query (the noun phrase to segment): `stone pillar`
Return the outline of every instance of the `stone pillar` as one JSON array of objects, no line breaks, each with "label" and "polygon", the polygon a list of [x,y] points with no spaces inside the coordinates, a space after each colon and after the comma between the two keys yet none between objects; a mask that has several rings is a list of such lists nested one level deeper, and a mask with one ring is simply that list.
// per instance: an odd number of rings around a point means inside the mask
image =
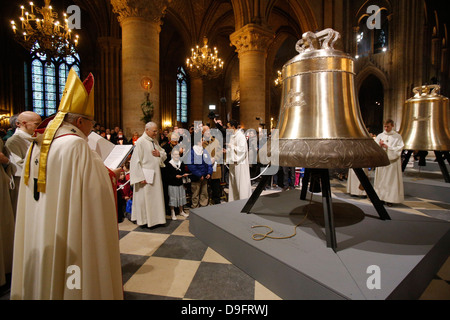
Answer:
[{"label": "stone pillar", "polygon": [[399,0],[393,10],[393,12],[402,13],[396,15],[390,23],[389,29],[393,32],[391,44],[389,46],[392,51],[392,63],[389,67],[392,74],[390,81],[392,85],[392,100],[385,110],[384,119],[390,118],[394,120],[396,124],[397,131],[401,123],[405,101],[411,98],[413,94],[412,89],[417,86],[421,86],[430,79],[423,79],[423,71],[422,66],[424,62],[424,56],[418,48],[424,48],[424,40],[423,27],[425,23],[425,17],[423,13],[423,0]]},{"label": "stone pillar", "polygon": [[189,121],[189,125],[197,121],[203,121],[204,117],[204,113],[203,92],[204,94],[203,85],[203,79],[200,77],[191,77],[191,90],[190,94],[191,98],[190,103]]},{"label": "stone pillar", "polygon": [[249,24],[230,35],[231,44],[235,46],[239,56],[240,101],[240,121],[245,129],[258,129],[259,122],[256,117],[267,120],[271,116],[266,114],[266,59],[268,46],[274,37],[274,33],[266,28],[253,24]]},{"label": "stone pillar", "polygon": [[125,135],[129,135],[135,131],[142,133],[145,125],[141,120],[143,114],[141,109],[141,105],[145,100],[147,91],[142,88],[141,82],[144,77],[149,77],[152,82],[152,87],[149,91],[151,100],[154,106],[154,115],[152,120],[161,126],[160,98],[160,59],[159,55],[160,43],[159,36],[161,29],[161,21],[168,4],[172,0],[155,0],[151,1],[139,0],[111,0],[114,12],[118,13],[118,19],[122,28],[122,111],[123,127],[125,131]]},{"label": "stone pillar", "polygon": [[122,127],[120,110],[121,102],[121,94],[120,89],[121,85],[120,80],[120,68],[121,62],[120,60],[121,40],[113,37],[99,37],[98,42],[100,51],[99,58],[99,74],[96,81],[98,85],[95,94],[96,101],[95,116],[96,121],[108,128],[116,126]]}]

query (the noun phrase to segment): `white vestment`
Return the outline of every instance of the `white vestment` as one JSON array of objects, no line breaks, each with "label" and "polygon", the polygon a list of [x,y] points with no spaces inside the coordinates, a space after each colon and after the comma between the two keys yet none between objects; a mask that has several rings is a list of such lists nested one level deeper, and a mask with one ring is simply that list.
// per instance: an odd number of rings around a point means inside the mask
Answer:
[{"label": "white vestment", "polygon": [[404,145],[402,138],[398,133],[393,130],[388,133],[385,131],[377,136],[376,141],[378,144],[382,139],[387,146],[388,144],[387,155],[390,161],[390,165],[383,167],[377,167],[375,173],[374,188],[380,200],[391,203],[402,203],[404,200],[404,194],[403,175],[401,165],[401,155]]},{"label": "white vestment", "polygon": [[21,177],[26,155],[29,147],[33,140],[32,136],[26,132],[18,128],[12,136],[6,141],[5,146],[6,150],[7,150],[10,161],[13,168],[13,174],[18,177]]},{"label": "white vestment", "polygon": [[17,128],[14,134],[6,141],[5,146],[8,156],[10,160],[12,172],[14,176],[12,188],[11,192],[11,196],[12,204],[14,212],[16,211],[20,179],[22,175],[23,168],[28,149],[33,140],[32,136],[19,128]]},{"label": "white vestment", "polygon": [[227,163],[229,163],[229,189],[228,202],[232,201],[246,199],[250,198],[252,193],[250,173],[248,157],[248,148],[246,139],[244,134],[241,130],[237,130],[233,135],[231,135],[227,150]]},{"label": "white vestment", "polygon": [[[348,173],[347,184],[347,193],[357,196],[366,196],[366,193],[364,189],[362,191],[362,186],[356,174],[353,169],[350,168]],[[366,175],[368,175],[368,170],[369,169],[365,168],[363,170]]]},{"label": "white vestment", "polygon": [[[161,148],[156,140],[151,138],[144,132],[142,136],[137,140],[130,162],[130,183],[134,186],[133,193],[131,220],[136,222],[139,225],[146,225],[150,227],[157,225],[166,223],[164,195],[160,168],[164,166],[164,162],[167,158],[166,152]],[[146,180],[145,174],[145,170],[154,170],[153,183],[142,184],[141,182]],[[153,156],[152,151],[156,148],[160,153],[160,157]]]},{"label": "white vestment", "polygon": [[119,244],[115,190],[108,170],[104,165],[99,155],[90,149],[85,135],[73,125],[64,122],[56,133],[48,154],[46,177],[46,193],[38,193],[35,184],[37,180],[43,135],[40,135],[32,146],[29,181],[27,186],[22,176],[20,187],[16,223],[11,294],[11,299],[42,300],[50,299],[55,300],[102,300],[123,299],[122,277]]},{"label": "white vestment", "polygon": [[[4,285],[6,281],[5,274],[11,273],[12,269],[13,253],[14,231],[14,215],[10,197],[10,181],[11,177],[6,173],[2,164],[0,164],[0,286]],[[3,148],[3,142],[0,138],[0,152],[5,154],[5,150]]]}]

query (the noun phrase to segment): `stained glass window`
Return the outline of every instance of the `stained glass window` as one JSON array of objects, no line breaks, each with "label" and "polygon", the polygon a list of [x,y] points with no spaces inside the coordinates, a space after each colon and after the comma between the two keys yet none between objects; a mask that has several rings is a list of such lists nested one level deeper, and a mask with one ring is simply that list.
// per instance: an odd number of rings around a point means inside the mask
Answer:
[{"label": "stained glass window", "polygon": [[38,58],[32,61],[31,73],[32,77],[32,91],[33,111],[42,116],[46,115],[45,114],[44,105],[44,79],[43,64]]},{"label": "stained glass window", "polygon": [[59,99],[61,100],[65,85],[66,80],[69,72],[69,69],[67,65],[65,64],[61,64],[59,67],[59,81],[58,86],[59,90]]},{"label": "stained glass window", "polygon": [[375,54],[385,52],[389,49],[389,20],[387,8],[379,8],[376,17],[366,14],[361,17],[359,21],[358,30],[356,35],[357,49],[356,57],[362,57],[371,54]]},{"label": "stained glass window", "polygon": [[46,55],[33,54],[31,62],[31,86],[32,110],[37,113],[42,117],[47,117],[57,112],[70,68],[74,69],[76,73],[80,76],[79,58],[78,54],[62,59],[53,60],[50,62],[46,62]]},{"label": "stained glass window", "polygon": [[45,101],[46,107],[46,116],[56,113],[56,85],[55,78],[56,80],[55,67],[53,64],[47,65],[49,64],[44,64],[44,68],[45,72],[44,81]]},{"label": "stained glass window", "polygon": [[177,121],[183,123],[188,123],[188,89],[187,78],[186,73],[183,67],[179,67],[177,75]]},{"label": "stained glass window", "polygon": [[382,11],[381,16],[382,16],[381,21],[381,29],[375,29],[374,32],[374,53],[378,53],[387,51],[388,45],[388,37],[389,25],[387,16],[386,11]]},{"label": "stained glass window", "polygon": [[366,18],[362,20],[360,24],[359,29],[357,36],[357,54],[360,56],[364,56],[368,55],[371,51],[372,34],[370,29],[368,29],[367,24],[367,18]]}]

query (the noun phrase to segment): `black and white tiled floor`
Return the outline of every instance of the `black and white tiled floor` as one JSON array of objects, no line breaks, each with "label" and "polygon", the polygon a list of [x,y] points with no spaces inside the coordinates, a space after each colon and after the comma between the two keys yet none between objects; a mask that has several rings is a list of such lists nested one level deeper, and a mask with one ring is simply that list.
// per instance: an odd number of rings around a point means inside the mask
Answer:
[{"label": "black and white tiled floor", "polygon": [[[165,226],[152,229],[139,227],[126,220],[120,226],[120,240],[123,268],[125,299],[178,299],[211,300],[280,300],[278,296],[253,279],[194,237],[189,231],[189,219],[180,218],[176,222],[168,219]],[[397,210],[429,216],[450,221],[450,204],[414,198],[406,198],[404,204],[394,206]],[[447,260],[423,294],[421,300],[450,300],[450,259]],[[341,198],[352,197],[346,193],[345,181],[332,180],[333,196]],[[265,191],[263,195],[270,192],[283,192],[279,189]],[[357,202],[370,200],[356,198]]]},{"label": "black and white tiled floor", "polygon": [[[282,300],[278,296],[236,267],[220,255],[197,239],[189,231],[189,219],[178,216],[178,220],[173,221],[167,216],[167,223],[163,226],[148,228],[140,227],[126,219],[119,226],[120,245],[122,265],[125,300]],[[450,203],[443,203],[422,199],[407,197],[404,203],[393,208],[403,211],[450,221]],[[421,296],[420,300],[450,300],[450,257],[444,264]],[[332,180],[333,197],[344,198],[350,198],[346,191],[345,181]],[[10,297],[7,292],[2,295],[0,290],[0,299],[6,300]],[[271,192],[282,192],[281,189],[266,190],[263,194]],[[356,201],[368,201],[367,199],[351,198]]]},{"label": "black and white tiled floor", "polygon": [[120,244],[124,284],[125,299],[181,299],[204,300],[231,300],[280,299],[275,295],[193,236],[189,231],[189,218],[180,218],[175,221],[168,219],[166,225],[154,228],[145,228],[137,226],[126,219],[120,226]]}]

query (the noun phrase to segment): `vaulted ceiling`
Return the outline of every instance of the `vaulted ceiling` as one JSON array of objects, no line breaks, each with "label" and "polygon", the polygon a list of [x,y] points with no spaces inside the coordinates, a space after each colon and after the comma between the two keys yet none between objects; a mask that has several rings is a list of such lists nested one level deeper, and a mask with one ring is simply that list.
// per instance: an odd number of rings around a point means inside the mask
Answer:
[{"label": "vaulted ceiling", "polygon": [[[250,23],[255,23],[272,28],[274,32],[285,30],[298,38],[305,29],[313,30],[317,25],[308,0],[298,1],[286,0],[170,0],[165,14],[162,20],[162,32],[166,34],[177,34],[178,47],[181,43],[185,54],[189,53],[190,48],[196,44],[202,43],[202,37],[207,37],[210,42],[219,47],[220,51],[229,56],[233,50],[230,46],[229,36],[244,25]],[[83,36],[91,38],[90,45],[97,37],[113,37],[120,38],[120,25],[115,14],[112,10],[111,0],[75,0],[71,1],[65,0],[53,0],[54,3],[59,3],[61,7],[74,3],[82,9],[83,30],[81,32]],[[142,6],[145,2],[150,0],[140,0]],[[177,46],[171,42],[170,46]]]}]

